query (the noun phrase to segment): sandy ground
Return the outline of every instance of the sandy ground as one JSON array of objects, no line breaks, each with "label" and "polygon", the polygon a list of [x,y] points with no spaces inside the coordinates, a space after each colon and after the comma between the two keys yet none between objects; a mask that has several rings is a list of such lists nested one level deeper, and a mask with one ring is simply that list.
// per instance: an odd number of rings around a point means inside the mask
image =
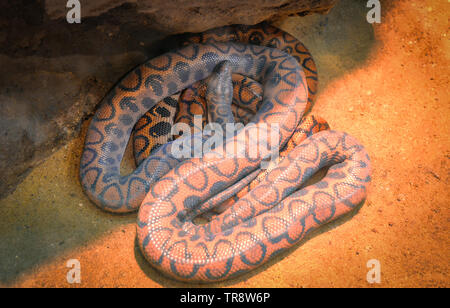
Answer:
[{"label": "sandy ground", "polygon": [[[372,26],[365,21],[365,1],[344,0],[328,15],[289,18],[276,24],[302,40],[315,57],[319,69],[320,91],[314,112],[328,120],[332,128],[345,131],[355,136],[366,146],[373,162],[373,180],[368,199],[355,215],[331,224],[263,267],[239,279],[207,286],[255,287],[449,287],[450,244],[449,239],[449,196],[450,130],[449,74],[450,50],[448,22],[450,7],[449,1],[396,1],[382,2],[382,23]],[[0,201],[0,286],[13,287],[179,287],[197,286],[179,283],[163,277],[145,262],[135,243],[135,215],[116,216],[99,211],[83,194],[78,179],[78,168],[85,128],[78,137],[56,152],[42,164],[33,170],[15,192]],[[77,258],[81,264],[81,284],[68,284],[66,261]],[[381,284],[369,284],[366,279],[367,261],[377,259],[381,265]]]}]

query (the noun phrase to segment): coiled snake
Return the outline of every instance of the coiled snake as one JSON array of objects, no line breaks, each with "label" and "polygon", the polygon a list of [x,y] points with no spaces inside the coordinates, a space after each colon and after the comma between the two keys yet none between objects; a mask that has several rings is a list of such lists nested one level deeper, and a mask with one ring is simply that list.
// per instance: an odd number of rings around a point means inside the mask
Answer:
[{"label": "coiled snake", "polygon": [[[315,70],[307,70],[314,65],[303,60],[310,57],[305,48],[294,54],[299,41],[267,24],[253,27],[227,27],[211,31],[181,48],[150,60],[136,68],[122,79],[102,101],[90,124],[80,165],[80,175],[82,186],[91,200],[104,210],[115,212],[130,212],[138,209],[137,235],[140,248],[148,261],[166,274],[179,280],[192,281],[216,281],[230,278],[259,266],[300,240],[308,232],[350,211],[365,199],[370,179],[370,160],[363,146],[354,138],[345,133],[321,129],[328,127],[320,119],[313,117],[304,118],[305,111],[310,109],[313,99],[309,94],[314,92],[316,84]],[[233,73],[249,77],[262,85],[263,93],[251,123],[224,140],[223,146],[218,146],[198,157],[182,159],[173,154],[174,142],[170,141],[160,145],[129,175],[121,176],[119,171],[124,152],[135,125],[142,116],[160,101],[206,78],[222,63],[226,63]],[[211,218],[205,225],[192,222],[195,217],[228,202],[224,212]],[[273,148],[281,149],[282,156],[265,171],[260,169],[261,162],[270,155]],[[330,167],[325,177],[311,186],[301,187],[316,171],[325,167]],[[267,136],[275,123],[278,129],[275,141]],[[223,37],[241,42],[219,42],[210,36]],[[258,42],[268,46],[281,47],[286,51],[253,44]],[[239,107],[234,107],[234,115],[239,114]],[[256,156],[251,153],[256,147],[259,151]],[[229,146],[236,151],[228,152]],[[236,193],[240,199],[232,198]]]}]

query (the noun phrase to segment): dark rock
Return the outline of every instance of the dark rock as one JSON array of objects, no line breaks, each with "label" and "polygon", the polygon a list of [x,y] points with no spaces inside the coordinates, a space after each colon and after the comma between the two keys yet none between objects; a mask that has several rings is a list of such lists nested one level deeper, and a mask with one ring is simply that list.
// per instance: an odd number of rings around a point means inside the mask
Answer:
[{"label": "dark rock", "polygon": [[[281,17],[292,14],[299,14],[304,15],[314,12],[327,12],[338,0],[254,0],[250,1],[234,0],[194,0],[188,1],[180,0],[97,0],[82,3],[82,17],[98,16],[112,9],[122,6],[132,7],[137,14],[145,14],[151,21],[155,29],[167,33],[200,32],[215,27],[232,24],[256,24],[265,20]],[[67,11],[64,1],[58,0],[45,0],[45,10],[51,19],[65,18]]]}]

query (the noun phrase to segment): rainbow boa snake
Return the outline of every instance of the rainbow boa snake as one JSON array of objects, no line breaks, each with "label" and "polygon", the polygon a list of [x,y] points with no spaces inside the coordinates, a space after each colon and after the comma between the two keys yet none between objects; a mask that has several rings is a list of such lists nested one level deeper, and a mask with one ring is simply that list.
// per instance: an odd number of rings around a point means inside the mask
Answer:
[{"label": "rainbow boa snake", "polygon": [[[179,280],[190,281],[215,281],[227,279],[256,268],[284,250],[298,242],[309,232],[347,213],[365,200],[371,177],[370,159],[363,146],[354,138],[345,133],[329,130],[325,121],[313,116],[305,116],[312,106],[317,85],[315,66],[309,53],[295,38],[273,27],[263,24],[254,27],[239,26],[225,27],[192,36],[183,47],[145,62],[125,76],[102,101],[90,124],[80,165],[80,177],[83,188],[93,202],[106,211],[120,213],[138,211],[137,234],[139,246],[148,261],[167,275]],[[175,141],[161,133],[151,145],[140,129],[153,127],[164,114],[164,105],[171,107],[171,115],[178,108],[181,114],[174,121],[191,123],[194,112],[190,112],[191,106],[198,106],[198,112],[206,123],[205,101],[213,100],[206,89],[214,83],[216,88],[223,75],[228,83],[243,86],[250,80],[261,84],[246,94],[257,97],[250,106],[245,106],[248,101],[234,93],[218,92],[229,101],[233,99],[233,107],[216,114],[226,115],[225,123],[236,119],[249,124],[224,140],[222,145],[211,149],[199,157],[183,158],[174,155]],[[134,145],[138,165],[134,172],[125,176],[120,175],[120,165],[128,142],[135,126]],[[261,170],[261,164],[270,152],[264,149],[255,157],[249,153],[263,141],[270,148],[280,149],[280,157],[265,170]],[[330,167],[325,177],[317,183],[306,187],[301,186],[320,169]],[[208,216],[208,223],[194,223],[195,217],[209,213],[217,207],[224,207],[218,214]],[[248,136],[264,136],[273,124],[277,124],[277,138],[253,138]],[[216,74],[216,79],[208,77],[225,63],[229,72]],[[227,146],[239,145],[239,150],[226,153]],[[174,95],[184,90],[178,102]],[[207,77],[209,81],[206,87],[202,83]],[[189,96],[191,103],[182,104]],[[178,140],[193,137],[181,136]]]}]

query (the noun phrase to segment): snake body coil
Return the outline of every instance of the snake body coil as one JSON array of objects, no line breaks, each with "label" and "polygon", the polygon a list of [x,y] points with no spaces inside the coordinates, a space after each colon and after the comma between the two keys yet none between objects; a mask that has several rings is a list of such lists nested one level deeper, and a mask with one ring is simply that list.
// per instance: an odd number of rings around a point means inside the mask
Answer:
[{"label": "snake body coil", "polygon": [[[80,165],[81,182],[86,193],[99,207],[112,212],[127,212],[139,209],[137,229],[139,245],[147,260],[166,274],[180,280],[213,281],[227,279],[261,265],[280,252],[296,243],[310,231],[348,212],[365,199],[370,178],[370,160],[363,146],[354,138],[344,133],[333,131],[320,131],[294,147],[245,194],[222,213],[203,225],[193,224],[194,217],[229,199],[233,192],[239,191],[260,172],[260,164],[269,153],[268,148],[282,148],[288,144],[312,101],[308,94],[312,83],[297,59],[278,49],[244,43],[211,41],[206,44],[191,43],[180,49],[150,60],[130,72],[104,99],[90,124]],[[251,119],[251,124],[224,141],[224,147],[217,147],[199,157],[180,159],[173,155],[173,141],[161,146],[139,164],[134,172],[126,176],[120,176],[120,163],[134,126],[143,115],[160,101],[209,76],[216,66],[225,62],[229,63],[232,72],[247,76],[260,83],[264,91],[259,108]],[[305,188],[300,188],[315,172],[324,167],[330,167],[328,173],[320,182]],[[280,127],[275,141],[269,138],[253,138],[248,136],[266,136],[274,123]],[[236,152],[226,152],[227,146],[242,145]],[[255,148],[261,149],[256,157],[249,154]],[[251,43],[257,41],[246,38]]]}]

